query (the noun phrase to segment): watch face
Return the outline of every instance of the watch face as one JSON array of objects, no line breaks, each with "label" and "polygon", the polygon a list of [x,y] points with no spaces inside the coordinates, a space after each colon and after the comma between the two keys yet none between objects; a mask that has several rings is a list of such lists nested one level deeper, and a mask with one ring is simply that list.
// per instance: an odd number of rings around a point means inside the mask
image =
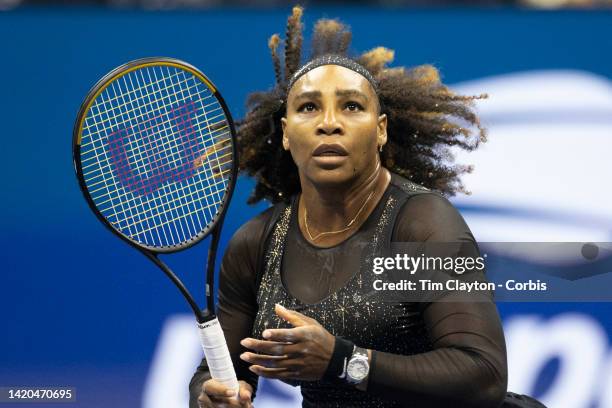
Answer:
[{"label": "watch face", "polygon": [[360,381],[364,379],[367,375],[369,370],[367,359],[354,359],[349,362],[347,369],[347,374],[352,380],[356,381]]}]

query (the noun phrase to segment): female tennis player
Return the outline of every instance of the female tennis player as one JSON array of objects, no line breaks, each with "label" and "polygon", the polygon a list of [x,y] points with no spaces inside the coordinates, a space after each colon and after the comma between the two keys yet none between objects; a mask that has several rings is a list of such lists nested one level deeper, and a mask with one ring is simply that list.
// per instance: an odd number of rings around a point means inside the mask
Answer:
[{"label": "female tennis player", "polygon": [[[259,375],[301,386],[304,407],[498,407],[506,394],[507,375],[505,343],[498,313],[489,293],[474,301],[453,301],[454,292],[445,292],[434,301],[410,302],[392,301],[385,290],[373,290],[372,258],[389,251],[391,242],[461,242],[478,255],[477,244],[461,216],[443,195],[464,191],[460,178],[470,167],[452,164],[451,148],[475,149],[486,137],[471,106],[473,98],[456,95],[441,83],[436,69],[428,65],[409,69],[387,67],[394,53],[379,47],[354,59],[346,56],[352,33],[335,20],[320,20],[315,26],[311,60],[300,66],[302,42],[301,8],[295,8],[288,21],[283,62],[278,52],[279,35],[272,36],[269,43],[277,82],[273,90],[253,94],[249,100],[249,111],[238,130],[241,170],[258,181],[250,202],[266,199],[276,204],[241,227],[230,242],[221,265],[218,313],[241,385],[238,395],[210,377],[204,360],[190,382],[191,407],[251,407]],[[483,272],[465,275],[484,281]]]}]

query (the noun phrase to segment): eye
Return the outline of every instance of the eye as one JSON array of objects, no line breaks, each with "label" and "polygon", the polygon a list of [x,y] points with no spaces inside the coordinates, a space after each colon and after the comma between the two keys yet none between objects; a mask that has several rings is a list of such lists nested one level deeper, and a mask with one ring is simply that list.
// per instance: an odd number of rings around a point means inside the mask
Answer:
[{"label": "eye", "polygon": [[346,103],[345,108],[346,109],[352,112],[361,111],[363,110],[363,106],[360,104],[356,102],[352,101]]},{"label": "eye", "polygon": [[316,109],[316,105],[313,103],[311,102],[307,102],[303,104],[298,108],[298,112],[314,112]]}]

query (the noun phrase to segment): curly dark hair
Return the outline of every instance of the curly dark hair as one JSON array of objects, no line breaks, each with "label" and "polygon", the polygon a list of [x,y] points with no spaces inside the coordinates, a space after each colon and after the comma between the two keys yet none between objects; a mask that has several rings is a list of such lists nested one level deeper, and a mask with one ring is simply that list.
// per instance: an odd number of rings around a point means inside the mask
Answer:
[{"label": "curly dark hair", "polygon": [[[486,133],[473,109],[473,100],[487,97],[486,95],[470,96],[456,95],[442,83],[437,69],[429,64],[407,69],[403,67],[390,68],[386,65],[393,60],[394,51],[379,46],[353,59],[371,72],[378,83],[378,96],[382,112],[388,117],[388,141],[380,154],[381,162],[386,168],[419,184],[449,196],[462,192],[468,194],[460,179],[460,175],[471,172],[472,166],[454,164],[453,146],[469,151],[476,149],[480,142],[486,141]],[[248,202],[255,203],[265,198],[273,202],[286,201],[301,190],[298,171],[289,152],[282,149],[282,128],[279,120],[286,115],[287,84],[294,72],[299,69],[302,56],[302,8],[298,6],[288,18],[284,44],[284,57],[282,63],[278,50],[281,40],[278,34],[273,34],[269,41],[276,81],[275,87],[267,91],[253,93],[248,96],[246,117],[238,123],[239,170],[255,178],[256,186]],[[352,35],[348,27],[335,20],[321,19],[315,24],[311,59],[326,54],[347,55]]]}]

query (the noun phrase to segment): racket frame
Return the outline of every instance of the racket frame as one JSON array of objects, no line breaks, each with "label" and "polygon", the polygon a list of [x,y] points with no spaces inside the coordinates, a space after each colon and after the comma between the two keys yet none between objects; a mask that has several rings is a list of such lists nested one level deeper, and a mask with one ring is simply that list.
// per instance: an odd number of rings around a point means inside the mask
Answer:
[{"label": "racket frame", "polygon": [[[214,300],[212,294],[214,286],[214,270],[217,250],[224,218],[228,208],[237,181],[238,165],[238,157],[236,145],[235,127],[229,110],[223,98],[214,85],[205,74],[192,65],[174,58],[164,57],[149,57],[131,61],[112,70],[98,81],[90,90],[81,105],[74,125],[72,149],[74,167],[80,189],[89,207],[100,221],[115,235],[142,253],[160,268],[175,285],[183,295],[191,307],[199,324],[214,319]],[[101,214],[88,191],[82,170],[81,159],[81,144],[83,124],[93,103],[102,92],[115,80],[135,70],[146,67],[159,65],[168,66],[186,70],[205,83],[219,103],[223,110],[230,132],[230,136],[232,143],[232,162],[231,171],[228,179],[228,186],[216,214],[203,230],[187,241],[179,244],[157,247],[140,243],[120,232]],[[206,283],[206,309],[200,309],[191,294],[182,282],[163,261],[157,255],[177,252],[190,248],[212,234],[207,260]]]},{"label": "racket frame", "polygon": [[[131,61],[116,68],[100,79],[89,92],[80,107],[73,131],[73,162],[80,188],[89,206],[103,223],[108,228],[121,238],[132,245],[157,253],[173,253],[189,248],[208,236],[215,227],[222,222],[236,183],[238,158],[236,145],[235,128],[230,112],[224,100],[212,82],[200,71],[192,65],[176,59],[165,57],[149,57]],[[206,84],[222,108],[230,130],[230,135],[232,142],[232,167],[228,182],[228,187],[220,204],[217,213],[207,226],[194,237],[187,241],[179,244],[159,247],[142,244],[123,234],[119,231],[100,213],[88,191],[82,171],[80,152],[83,123],[91,106],[96,99],[107,87],[112,81],[140,68],[163,65],[184,69],[196,76]]]}]

